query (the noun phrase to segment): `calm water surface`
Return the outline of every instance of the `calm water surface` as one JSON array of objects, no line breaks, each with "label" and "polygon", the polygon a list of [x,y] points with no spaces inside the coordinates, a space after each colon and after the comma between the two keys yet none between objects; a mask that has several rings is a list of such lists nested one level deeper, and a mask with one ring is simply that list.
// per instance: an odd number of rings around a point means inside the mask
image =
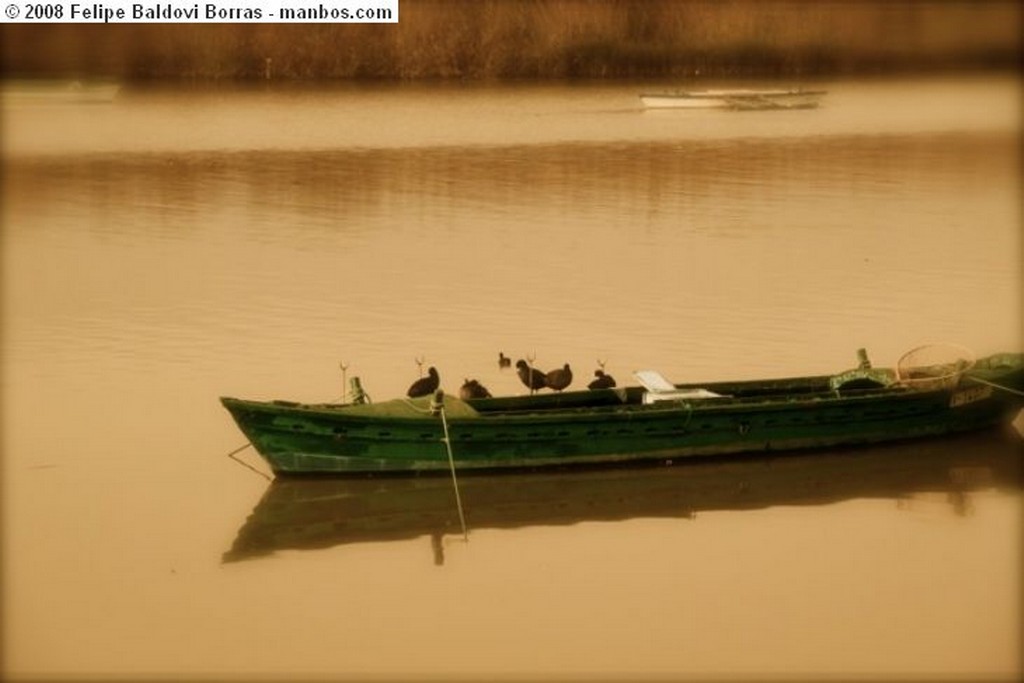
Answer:
[{"label": "calm water surface", "polygon": [[983,353],[1022,349],[1018,83],[1010,78],[959,81],[834,83],[821,109],[789,112],[643,112],[635,95],[654,86],[378,87],[309,91],[125,91],[110,105],[3,106],[3,645],[5,673],[15,676],[453,676],[932,675],[1015,677],[1021,670],[1020,440],[1003,434],[863,452],[545,478],[468,478],[465,540],[445,480],[271,483],[224,457],[244,441],[217,402],[218,395],[322,401],[342,396],[342,362],[375,399],[400,395],[419,374],[416,358],[438,367],[448,391],[474,376],[499,395],[521,391],[515,376],[496,367],[498,351],[551,367],[571,362],[581,384],[601,360],[624,383],[633,369],[652,366],[676,381],[830,372],[850,368],[861,345],[882,365],[919,343],[951,340]]}]

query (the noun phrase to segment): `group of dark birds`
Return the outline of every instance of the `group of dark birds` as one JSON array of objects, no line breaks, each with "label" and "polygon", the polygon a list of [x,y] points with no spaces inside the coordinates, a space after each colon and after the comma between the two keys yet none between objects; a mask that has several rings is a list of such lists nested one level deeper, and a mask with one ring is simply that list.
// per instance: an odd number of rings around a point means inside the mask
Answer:
[{"label": "group of dark birds", "polygon": [[[573,382],[573,373],[570,366],[567,362],[563,367],[544,372],[535,368],[524,360],[520,358],[515,364],[517,375],[523,384],[532,391],[548,388],[559,392],[567,388]],[[588,389],[593,390],[613,388],[617,385],[612,376],[605,373],[603,369],[604,362],[598,361],[601,368],[594,371],[595,379],[588,384]],[[503,353],[499,353],[499,367],[510,367],[510,361]]]},{"label": "group of dark birds", "polygon": [[[515,364],[517,375],[523,384],[533,392],[546,388],[560,392],[569,387],[573,380],[573,374],[568,362],[563,367],[544,372],[534,367],[521,358]],[[419,379],[410,386],[406,396],[413,398],[431,395],[440,387],[440,377],[435,367],[430,366],[427,375]],[[474,379],[466,379],[460,390],[460,399],[492,398],[491,394],[481,383]],[[595,379],[588,384],[588,389],[594,390],[612,388],[616,386],[614,378],[603,371],[603,363],[599,362],[602,368],[594,371]],[[503,369],[511,367],[511,359],[499,351],[499,368]]]}]

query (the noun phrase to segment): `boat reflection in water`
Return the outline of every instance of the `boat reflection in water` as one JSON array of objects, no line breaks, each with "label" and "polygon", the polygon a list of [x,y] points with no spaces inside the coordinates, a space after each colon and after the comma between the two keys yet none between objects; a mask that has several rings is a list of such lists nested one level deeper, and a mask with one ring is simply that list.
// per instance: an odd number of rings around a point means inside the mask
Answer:
[{"label": "boat reflection in water", "polygon": [[[459,476],[458,485],[466,523],[470,530],[570,524],[587,521],[615,521],[636,518],[691,518],[702,511],[751,510],[784,505],[823,505],[851,499],[892,499],[897,504],[919,493],[946,493],[953,514],[964,514],[970,509],[969,492],[990,489],[1021,489],[1021,436],[1006,430],[996,429],[976,434],[868,448],[837,449],[809,454],[697,460],[673,465],[579,471],[575,470]],[[391,541],[430,536],[435,564],[443,564],[443,535],[463,533],[451,477],[439,475],[419,477],[339,478],[278,478],[273,480],[222,559],[228,562],[260,557],[282,550],[327,548],[343,544]]]}]

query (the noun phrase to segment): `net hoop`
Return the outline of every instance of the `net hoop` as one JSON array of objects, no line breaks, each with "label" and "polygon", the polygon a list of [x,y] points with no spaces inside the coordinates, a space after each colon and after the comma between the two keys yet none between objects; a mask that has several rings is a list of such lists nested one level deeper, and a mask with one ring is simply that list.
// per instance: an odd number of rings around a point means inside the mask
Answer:
[{"label": "net hoop", "polygon": [[948,389],[956,386],[963,374],[975,365],[976,359],[974,352],[964,346],[948,343],[921,345],[905,353],[898,361],[896,367],[896,383],[900,385],[918,390],[927,390]]}]

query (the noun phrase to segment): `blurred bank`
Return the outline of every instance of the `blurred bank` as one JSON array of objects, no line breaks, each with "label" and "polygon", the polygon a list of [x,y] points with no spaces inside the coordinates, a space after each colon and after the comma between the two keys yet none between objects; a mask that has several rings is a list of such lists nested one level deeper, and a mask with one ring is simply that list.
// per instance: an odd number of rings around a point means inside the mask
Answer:
[{"label": "blurred bank", "polygon": [[1021,10],[1018,2],[877,1],[867,2],[616,0],[407,0],[401,3],[398,24],[116,24],[2,25],[2,65],[5,78],[113,78],[121,80],[397,80],[452,79],[478,80],[799,76],[1016,69],[1021,57]]}]

